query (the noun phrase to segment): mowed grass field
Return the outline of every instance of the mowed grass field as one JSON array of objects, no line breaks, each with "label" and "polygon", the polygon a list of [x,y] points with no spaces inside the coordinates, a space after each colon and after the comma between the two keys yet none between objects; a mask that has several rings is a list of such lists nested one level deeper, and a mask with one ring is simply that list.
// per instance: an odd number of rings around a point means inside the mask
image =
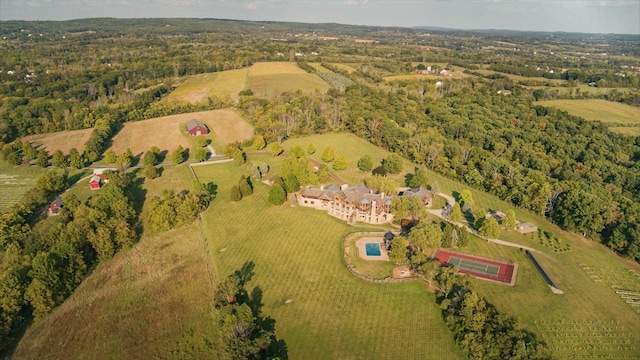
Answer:
[{"label": "mowed grass field", "polygon": [[84,146],[90,137],[93,130],[91,127],[90,129],[86,129],[69,131],[63,131],[52,133],[32,135],[23,138],[23,141],[29,141],[37,148],[41,148],[47,151],[51,156],[55,151],[60,150],[65,154],[69,154],[69,150],[74,147],[81,153],[84,151]]},{"label": "mowed grass field", "polygon": [[286,91],[293,91],[312,92],[319,91],[323,93],[327,91],[330,86],[315,74],[309,74],[298,67],[295,63],[287,62],[267,62],[263,63],[256,63],[250,68],[245,88],[252,90],[255,95],[261,97],[272,97]]},{"label": "mowed grass field", "polygon": [[[85,279],[72,296],[42,321],[32,324],[20,341],[13,355],[14,359],[33,358],[82,358],[86,359],[127,358],[147,359],[152,358],[212,358],[212,351],[205,339],[215,333],[211,299],[214,288],[206,243],[203,239],[201,223],[197,221],[191,225],[156,235],[145,234],[132,249],[123,251],[107,262],[100,265]],[[142,179],[141,191],[137,195],[139,199],[160,195],[163,189],[171,189],[176,192],[192,188],[193,179],[187,164],[167,167],[161,177],[151,181]],[[69,192],[81,196],[82,190],[74,188]],[[143,212],[143,219],[149,210],[145,208]],[[100,189],[90,194],[99,195]]]},{"label": "mowed grass field", "polygon": [[[563,231],[540,216],[512,207],[494,196],[477,190],[428,171],[431,186],[437,182],[441,192],[452,195],[468,188],[472,192],[477,208],[506,211],[514,208],[518,219],[534,223],[560,240],[556,248],[568,248],[568,251],[557,253],[546,243],[542,243],[536,234],[523,235],[513,231],[503,231],[499,238],[541,250],[542,254],[537,256],[552,278],[564,292],[562,296],[553,294],[523,252],[516,248],[495,245],[474,237],[470,247],[460,251],[473,253],[504,261],[513,261],[519,265],[516,287],[511,287],[480,280],[472,280],[479,292],[500,310],[516,317],[523,327],[537,333],[550,347],[557,358],[586,358],[594,354],[602,357],[617,358],[637,358],[640,353],[640,315],[615,292],[615,286],[640,293],[640,265],[618,257],[603,246],[575,234]],[[374,164],[389,154],[350,134],[335,134],[288,140],[284,142],[285,149],[300,144],[305,150],[310,142],[318,151],[311,157],[320,159],[324,146],[333,146],[336,155],[345,155],[348,159],[349,169],[335,173],[350,182],[358,182],[366,176],[356,168],[357,159],[366,154],[378,154],[374,157]],[[374,276],[385,270],[377,266],[373,268],[359,264]],[[405,162],[404,172],[413,172],[413,166]],[[597,269],[602,269],[600,277],[592,277]],[[398,174],[395,179],[400,183],[405,174]]]},{"label": "mowed grass field", "polygon": [[587,120],[594,120],[601,121],[605,123],[640,125],[640,108],[625,104],[599,99],[589,99],[587,100],[550,100],[537,102],[537,104],[545,106],[554,107],[568,112],[573,115],[582,117]]},{"label": "mowed grass field", "polygon": [[517,75],[498,72],[493,70],[484,69],[472,70],[472,71],[484,75],[489,75],[496,74],[504,76],[516,82],[521,81],[536,81],[545,82],[550,84],[554,84],[558,85],[568,83],[564,80],[560,79],[550,79],[543,77],[528,77]]},{"label": "mowed grass field", "polygon": [[162,99],[163,102],[180,101],[186,101],[191,103],[206,102],[209,97],[217,97],[223,99],[235,99],[237,95],[244,87],[247,76],[248,68],[224,71],[212,73],[208,73],[191,76],[168,95]]},{"label": "mowed grass field", "polygon": [[166,102],[175,101],[187,101],[193,103],[206,102],[210,96],[231,99],[236,99],[239,92],[244,89],[251,89],[256,96],[267,97],[272,97],[286,91],[295,91],[310,92],[319,91],[324,93],[329,89],[329,85],[315,74],[309,74],[298,67],[295,63],[287,62],[264,62],[255,64],[248,68],[196,75],[187,79],[167,96],[161,100]]},{"label": "mowed grass field", "polygon": [[631,88],[611,88],[595,87],[591,87],[586,84],[580,84],[574,88],[563,86],[525,86],[526,89],[533,90],[541,89],[549,92],[558,91],[559,94],[568,95],[573,91],[574,94],[581,93],[586,93],[590,95],[604,95],[609,93],[613,90],[623,93],[629,91]]},{"label": "mowed grass field", "polygon": [[4,160],[0,160],[0,212],[6,208],[11,203],[19,202],[23,196],[35,183],[35,179],[46,170],[36,166],[17,166],[11,165]]},{"label": "mowed grass field", "polygon": [[343,70],[349,73],[353,73],[353,72],[357,71],[356,68],[350,65],[341,63],[331,63],[332,66],[334,66],[340,70]]},{"label": "mowed grass field", "polygon": [[277,336],[286,342],[289,359],[391,359],[396,358],[449,359],[463,358],[454,346],[451,334],[441,319],[440,311],[434,301],[434,294],[427,291],[423,283],[385,284],[368,283],[353,276],[344,264],[342,244],[344,236],[351,232],[358,230],[320,211],[286,204],[275,208],[267,203],[269,187],[261,183],[255,184],[255,193],[236,203],[230,201],[230,190],[240,177],[251,173],[251,164],[266,161],[276,174],[282,159],[265,155],[249,156],[247,164],[239,167],[231,163],[203,166],[194,168],[201,181],[212,181],[219,185],[219,195],[214,204],[203,216],[206,236],[209,243],[216,278],[220,278],[240,269],[247,261],[255,264],[255,274],[247,289],[258,287],[263,291],[263,315],[274,319]]},{"label": "mowed grass field", "polygon": [[222,144],[245,140],[253,136],[253,128],[247,123],[232,109],[221,109],[160,117],[134,122],[127,122],[118,134],[114,136],[111,149],[119,154],[130,148],[135,156],[142,154],[153,146],[157,146],[161,151],[165,150],[170,153],[180,145],[186,148],[191,147],[188,135],[183,135],[180,129],[188,120],[196,119],[206,123],[211,132],[207,137],[215,138]]}]

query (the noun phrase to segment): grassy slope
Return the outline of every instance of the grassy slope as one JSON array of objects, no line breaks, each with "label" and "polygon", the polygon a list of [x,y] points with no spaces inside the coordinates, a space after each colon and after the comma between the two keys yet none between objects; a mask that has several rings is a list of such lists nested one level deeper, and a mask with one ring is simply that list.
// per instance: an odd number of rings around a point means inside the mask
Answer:
[{"label": "grassy slope", "polygon": [[537,81],[544,82],[552,84],[565,84],[566,82],[565,80],[557,79],[549,79],[542,77],[527,77],[518,75],[503,73],[491,70],[485,69],[481,69],[477,70],[473,70],[473,72],[476,72],[486,76],[487,75],[498,74],[507,77],[515,82],[522,81]]},{"label": "grassy slope", "polygon": [[13,166],[4,160],[0,160],[0,211],[2,211],[8,204],[20,201],[22,197],[35,183],[35,179],[38,175],[42,174],[45,170],[39,167],[33,166],[29,167],[23,166]]},{"label": "grassy slope", "polygon": [[[99,266],[80,286],[73,295],[44,320],[31,326],[21,340],[14,354],[13,358],[48,358],[55,354],[69,358],[121,358],[125,353],[127,358],[210,358],[211,351],[202,339],[213,331],[209,298],[213,290],[205,244],[202,238],[201,226],[197,222],[186,228],[178,229],[155,236],[145,235],[133,249],[120,253],[110,261]],[[163,188],[171,188],[177,191],[191,186],[192,178],[187,165],[167,168],[161,178],[145,182],[140,196],[151,196],[159,194]]]},{"label": "grassy slope", "polygon": [[[525,328],[538,332],[542,339],[548,342],[559,357],[575,354],[579,357],[591,354],[609,355],[622,358],[626,355],[640,353],[640,343],[638,314],[619,297],[610,286],[617,285],[640,292],[640,277],[634,277],[630,270],[640,274],[640,268],[637,264],[620,259],[603,246],[562,230],[548,222],[542,217],[514,208],[519,219],[536,223],[541,229],[551,232],[560,239],[562,247],[569,245],[570,251],[556,254],[551,248],[540,243],[537,236],[519,234],[514,231],[503,231],[502,239],[533,247],[543,251],[545,255],[538,256],[538,260],[546,266],[547,270],[566,294],[554,296],[524,255],[517,249],[490,244],[477,240],[466,250],[498,259],[511,260],[519,264],[518,283],[514,288],[483,281],[474,281],[484,296],[501,310],[516,317]],[[347,181],[357,181],[365,175],[354,168],[356,160],[364,154],[376,154],[374,162],[387,154],[362,140],[347,134],[335,134],[288,140],[283,144],[287,149],[297,144],[305,148],[312,142],[318,151],[312,156],[319,159],[325,145],[334,147],[336,155],[344,154],[348,157],[350,169],[337,173]],[[477,207],[503,211],[513,208],[492,195],[473,189],[429,171],[432,185],[436,180],[441,191],[450,194],[466,189],[472,190]],[[579,264],[605,269],[599,276],[605,281],[595,282]],[[587,327],[596,327],[599,323],[615,322],[615,329],[610,332],[599,329],[587,332]],[[581,328],[563,329],[570,326],[569,322],[585,322]],[[542,325],[541,321],[561,321],[566,324]],[[554,328],[562,328],[567,335],[566,340]],[[602,344],[602,349],[594,349],[589,342]],[[613,341],[630,343],[618,347]],[[411,171],[411,167],[405,164],[405,171]],[[579,340],[584,340],[585,344],[578,344]],[[402,173],[397,178],[403,178]]]},{"label": "grassy slope", "polygon": [[[238,203],[229,202],[230,187],[234,185],[242,174],[250,174],[252,162],[267,161],[276,172],[281,159],[268,156],[252,156],[246,165],[238,167],[231,163],[195,168],[201,181],[213,181],[220,186],[216,206],[206,213],[203,219],[217,277],[225,276],[240,268],[247,261],[255,262],[255,275],[249,287],[259,286],[263,291],[264,314],[275,319],[277,335],[286,341],[290,358],[358,358],[375,359],[394,358],[400,354],[409,358],[458,358],[449,333],[440,318],[440,311],[434,303],[433,294],[427,292],[421,283],[383,285],[367,283],[352,276],[342,261],[342,240],[345,235],[356,230],[342,222],[316,210],[292,206],[288,203],[278,207],[271,207],[267,202],[268,186],[258,183],[254,194]],[[287,299],[293,300],[290,304],[284,304]]]},{"label": "grassy slope", "polygon": [[640,126],[640,108],[625,104],[599,99],[590,99],[588,100],[551,100],[538,102],[538,104],[551,107],[555,107],[568,112],[574,115],[582,117],[587,120],[596,120],[608,123],[635,124]]},{"label": "grassy slope", "polygon": [[45,134],[41,134],[26,136],[23,140],[32,142],[35,147],[44,149],[51,155],[57,150],[61,150],[64,154],[68,154],[70,149],[74,147],[81,153],[84,151],[84,145],[90,137],[94,129],[87,129],[68,131],[63,131]]},{"label": "grassy slope", "polygon": [[238,69],[212,73],[207,73],[192,76],[187,79],[167,96],[162,99],[163,102],[178,101],[187,101],[193,103],[202,102],[206,102],[209,97],[218,97],[224,99],[234,99],[243,88],[247,75],[247,69]]}]

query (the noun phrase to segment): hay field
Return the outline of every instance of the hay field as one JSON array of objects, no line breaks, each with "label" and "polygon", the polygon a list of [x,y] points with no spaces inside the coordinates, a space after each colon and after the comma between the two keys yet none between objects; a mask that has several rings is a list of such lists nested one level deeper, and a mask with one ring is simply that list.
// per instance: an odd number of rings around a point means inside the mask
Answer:
[{"label": "hay field", "polygon": [[324,67],[319,63],[307,63],[314,68],[319,72],[331,72],[330,70]]},{"label": "hay field", "polygon": [[248,68],[202,74],[191,76],[168,95],[162,99],[163,102],[180,101],[186,101],[191,103],[206,102],[209,97],[216,97],[224,99],[234,99],[237,95],[244,87],[247,76]]},{"label": "hay field", "polygon": [[640,127],[609,127],[608,129],[613,132],[628,136],[640,136]]},{"label": "hay field", "polygon": [[591,87],[586,84],[580,84],[574,88],[563,86],[525,86],[526,89],[531,90],[535,90],[540,89],[549,92],[557,91],[559,94],[568,95],[572,93],[576,94],[580,93],[584,93],[595,96],[598,95],[604,95],[609,93],[613,90],[623,93],[630,90],[630,88],[613,88]]},{"label": "hay field", "polygon": [[476,72],[486,76],[487,75],[496,74],[504,76],[516,82],[521,81],[537,81],[549,83],[558,85],[568,83],[564,80],[560,79],[549,79],[542,77],[526,77],[518,75],[503,73],[492,70],[484,69],[480,69],[471,71]]},{"label": "hay field", "polygon": [[545,106],[554,107],[568,112],[573,115],[582,117],[587,120],[592,120],[601,121],[605,123],[622,124],[636,124],[640,125],[640,108],[625,104],[599,99],[589,99],[587,100],[555,100],[541,101],[536,104]]},{"label": "hay field", "polygon": [[69,150],[75,147],[81,154],[84,150],[84,146],[90,137],[93,130],[91,127],[90,129],[86,129],[69,131],[62,131],[53,133],[32,135],[23,138],[23,140],[30,141],[36,147],[45,149],[50,155],[54,152],[58,150],[62,151],[65,154],[69,154]]},{"label": "hay field", "polygon": [[398,75],[386,76],[382,78],[386,81],[408,81],[427,80],[425,79],[432,80],[443,80],[450,79],[450,77],[445,77],[433,74],[434,75],[428,74],[401,74],[403,75]]},{"label": "hay field", "polygon": [[332,66],[334,66],[340,70],[343,70],[348,72],[349,74],[354,72],[357,70],[354,67],[346,64],[340,63],[331,63]]},{"label": "hay field", "polygon": [[209,136],[215,136],[224,144],[251,138],[253,134],[253,128],[247,123],[234,111],[230,109],[221,109],[160,117],[134,122],[125,123],[123,128],[113,139],[111,150],[121,154],[129,147],[135,156],[142,154],[153,146],[157,146],[161,151],[165,150],[171,153],[179,144],[185,148],[190,148],[190,138],[181,132],[181,126],[191,119],[197,119],[205,123],[211,131]]},{"label": "hay field", "polygon": [[313,92],[315,91],[326,92],[330,86],[315,74],[309,74],[298,67],[295,63],[285,62],[269,62],[265,63],[256,63],[249,69],[249,74],[245,88],[252,90],[255,95],[261,97],[272,97],[284,92],[291,91]]},{"label": "hay field", "polygon": [[307,74],[305,71],[298,67],[295,63],[291,62],[259,62],[261,63],[256,63],[249,68],[249,75],[252,76],[274,75],[279,74]]}]

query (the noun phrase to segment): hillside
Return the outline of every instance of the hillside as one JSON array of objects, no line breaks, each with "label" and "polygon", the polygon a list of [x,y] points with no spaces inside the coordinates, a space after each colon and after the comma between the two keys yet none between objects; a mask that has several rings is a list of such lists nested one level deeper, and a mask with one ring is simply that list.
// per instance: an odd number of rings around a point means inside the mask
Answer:
[{"label": "hillside", "polygon": [[148,150],[153,146],[157,146],[162,151],[172,152],[179,144],[185,148],[191,148],[189,136],[184,134],[184,124],[191,119],[196,119],[205,123],[209,128],[211,132],[208,137],[215,138],[220,146],[224,146],[225,144],[248,139],[252,137],[253,131],[252,127],[248,124],[234,111],[230,109],[222,109],[192,113],[173,115],[134,122],[125,123],[123,127],[113,138],[111,149],[118,153],[122,153],[129,147],[136,156]]}]

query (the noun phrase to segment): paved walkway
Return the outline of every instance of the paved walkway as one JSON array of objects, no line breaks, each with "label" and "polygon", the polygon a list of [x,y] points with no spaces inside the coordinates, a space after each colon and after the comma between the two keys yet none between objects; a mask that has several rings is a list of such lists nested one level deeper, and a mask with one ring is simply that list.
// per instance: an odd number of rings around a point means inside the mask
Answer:
[{"label": "paved walkway", "polygon": [[[452,224],[463,227],[469,232],[492,243],[504,246],[512,247],[529,250],[529,251],[542,254],[546,254],[538,250],[528,246],[517,243],[510,242],[502,240],[489,238],[483,236],[476,230],[471,228],[467,225],[463,223],[459,223],[453,222],[449,220],[442,215],[442,209],[437,209],[435,210],[428,210],[429,213],[438,217]],[[451,196],[443,193],[438,193],[435,195],[442,197],[452,206],[456,203],[455,199]]]}]

